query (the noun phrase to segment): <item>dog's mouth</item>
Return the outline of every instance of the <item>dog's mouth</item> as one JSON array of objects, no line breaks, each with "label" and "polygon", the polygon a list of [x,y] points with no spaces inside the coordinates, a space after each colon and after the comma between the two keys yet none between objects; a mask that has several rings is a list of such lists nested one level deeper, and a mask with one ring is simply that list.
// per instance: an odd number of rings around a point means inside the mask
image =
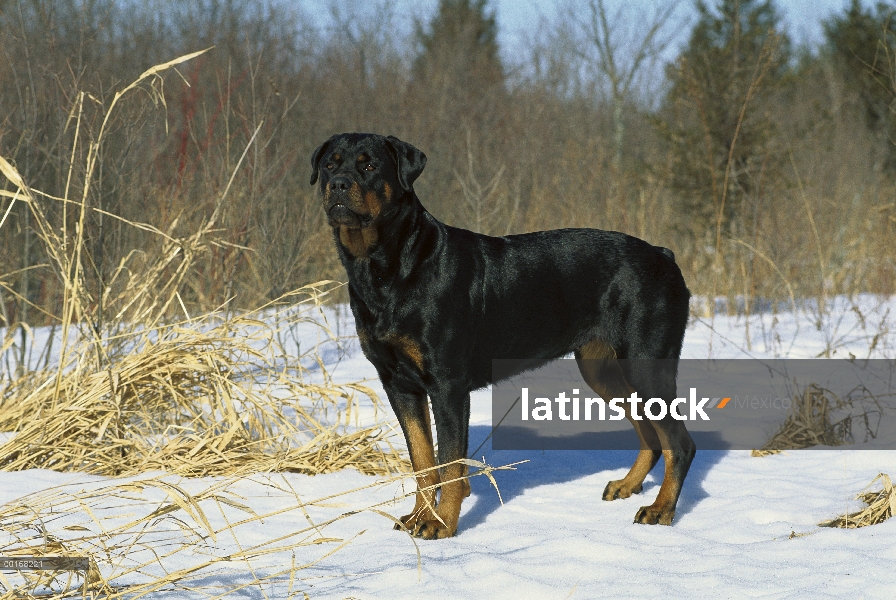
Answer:
[{"label": "dog's mouth", "polygon": [[332,226],[345,226],[351,228],[360,228],[362,225],[362,217],[353,211],[344,204],[340,203],[336,203],[329,208],[327,212],[329,224]]},{"label": "dog's mouth", "polygon": [[368,214],[364,214],[356,212],[341,202],[336,202],[327,209],[328,223],[333,227],[343,226],[352,229],[357,229],[367,227],[373,222],[374,217]]}]

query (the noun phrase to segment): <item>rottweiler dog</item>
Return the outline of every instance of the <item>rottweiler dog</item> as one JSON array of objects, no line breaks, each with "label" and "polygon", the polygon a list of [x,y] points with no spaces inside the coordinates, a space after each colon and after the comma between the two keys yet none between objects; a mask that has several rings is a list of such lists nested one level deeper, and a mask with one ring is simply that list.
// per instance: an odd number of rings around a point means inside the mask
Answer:
[{"label": "rottweiler dog", "polygon": [[[390,135],[348,133],[333,136],[313,152],[311,184],[318,182],[340,260],[347,271],[349,296],[362,351],[375,367],[403,431],[415,471],[431,469],[419,477],[414,511],[400,520],[414,535],[431,540],[455,535],[462,501],[470,492],[465,466],[458,462],[440,470],[432,468],[467,456],[470,392],[493,383],[492,360],[499,358],[528,359],[540,364],[573,353],[588,384],[604,398],[628,396],[628,391],[637,391],[641,398],[663,398],[667,404],[676,396],[677,366],[689,313],[689,292],[671,251],[621,233],[591,229],[563,229],[494,238],[441,223],[423,207],[412,186],[425,167],[426,155],[415,147]],[[642,448],[625,478],[607,483],[602,499],[626,498],[641,491],[643,480],[663,454],[666,472],[656,500],[636,512],[635,523],[671,525],[684,479],[697,449],[683,423],[668,416],[658,421],[631,419]],[[621,378],[605,378],[593,364],[617,364]],[[438,457],[434,452],[428,397],[431,402],[438,443]],[[418,491],[441,483],[438,504],[435,491]],[[616,360],[611,359],[669,359],[658,361]]]}]

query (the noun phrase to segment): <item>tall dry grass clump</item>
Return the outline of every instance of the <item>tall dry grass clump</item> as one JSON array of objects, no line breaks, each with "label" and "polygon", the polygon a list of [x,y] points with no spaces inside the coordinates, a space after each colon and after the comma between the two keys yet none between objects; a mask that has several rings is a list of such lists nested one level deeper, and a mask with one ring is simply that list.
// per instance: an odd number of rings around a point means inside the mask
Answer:
[{"label": "tall dry grass clump", "polygon": [[[0,431],[14,432],[12,438],[0,446],[0,469],[13,470],[40,468],[119,476],[157,470],[192,476],[232,474],[261,471],[292,471],[315,474],[352,467],[369,474],[388,474],[404,470],[404,460],[388,446],[389,428],[383,425],[355,428],[360,395],[378,404],[375,393],[361,384],[336,384],[328,379],[324,370],[317,374],[318,383],[308,383],[309,372],[298,357],[289,356],[277,342],[276,330],[265,321],[278,318],[284,328],[310,319],[300,306],[259,313],[234,315],[213,314],[189,321],[117,332],[115,343],[120,351],[107,356],[92,340],[77,337],[66,351],[63,364],[32,373],[9,384],[0,407]],[[312,295],[311,308],[321,299],[319,286],[299,291]]]},{"label": "tall dry grass clump", "polygon": [[[0,157],[0,171],[17,189],[3,193],[16,202],[27,202],[42,245],[65,289],[61,315],[54,316],[60,331],[59,361],[48,368],[25,373],[6,383],[0,408],[0,431],[14,432],[12,439],[0,447],[0,466],[10,470],[41,468],[119,475],[160,468],[189,475],[221,474],[256,470],[292,470],[316,474],[353,466],[366,473],[389,474],[404,467],[400,455],[382,446],[387,431],[381,427],[347,430],[360,393],[379,402],[371,390],[359,384],[338,385],[329,380],[320,362],[320,384],[307,383],[301,361],[277,342],[279,332],[309,321],[308,307],[319,309],[321,300],[333,286],[325,282],[307,287],[253,311],[236,313],[228,308],[192,319],[180,295],[197,258],[223,242],[215,238],[216,224],[227,197],[233,176],[216,203],[216,209],[194,234],[179,238],[145,224],[124,222],[157,235],[157,248],[130,252],[120,261],[99,297],[86,288],[84,272],[91,267],[83,226],[91,210],[87,195],[99,166],[106,128],[122,96],[136,89],[157,94],[163,71],[203,54],[202,50],[153,67],[115,95],[90,143],[82,168],[83,197],[70,199],[68,186],[59,196],[31,189],[11,163]],[[76,221],[53,227],[42,204],[54,201],[77,206]],[[72,111],[73,128],[82,128],[79,112]],[[283,304],[304,296],[296,307]],[[337,418],[328,426],[320,418]]]}]

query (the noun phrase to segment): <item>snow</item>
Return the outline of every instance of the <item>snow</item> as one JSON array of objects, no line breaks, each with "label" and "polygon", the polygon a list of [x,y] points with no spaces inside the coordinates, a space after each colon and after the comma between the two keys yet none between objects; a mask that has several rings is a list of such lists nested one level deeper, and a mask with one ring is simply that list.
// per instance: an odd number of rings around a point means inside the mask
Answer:
[{"label": "snow", "polygon": [[[636,454],[629,451],[493,451],[487,442],[473,457],[496,467],[525,460],[513,470],[495,471],[503,505],[486,477],[472,478],[472,494],[464,504],[456,537],[437,541],[415,540],[395,530],[387,518],[363,508],[385,501],[381,509],[396,517],[411,512],[413,481],[394,482],[313,505],[311,517],[321,520],[356,510],[362,511],[331,525],[323,534],[351,541],[344,548],[300,572],[300,581],[247,587],[227,597],[276,598],[303,592],[314,598],[484,598],[642,598],[646,597],[891,598],[896,594],[896,518],[875,526],[849,530],[822,528],[816,524],[862,506],[853,498],[880,472],[896,475],[896,450],[810,450],[754,458],[746,451],[699,451],[684,486],[673,527],[633,525],[635,511],[655,498],[662,475],[662,464],[648,476],[642,495],[606,503],[600,498],[607,481],[624,477]],[[854,300],[835,298],[825,312],[797,306],[797,311],[693,318],[685,339],[684,358],[860,357],[893,358],[896,336],[889,331],[889,312],[896,304],[888,299],[862,295]],[[229,489],[260,514],[287,510],[296,497],[283,491],[287,483],[305,502],[374,483],[382,479],[345,471],[325,475],[259,474],[244,478]],[[117,481],[79,474],[33,471],[0,474],[0,504],[26,494],[59,485],[88,486]],[[272,515],[240,532],[238,540],[220,538],[205,552],[225,554],[305,527],[303,512],[292,510]],[[340,352],[327,352],[324,359],[336,381],[365,381],[385,399],[373,367],[351,343]],[[472,394],[470,450],[474,450],[489,434],[492,418],[489,390]],[[202,577],[202,583],[220,591],[252,579],[243,568],[226,565]],[[253,564],[263,573],[288,568],[290,555],[272,554]],[[310,562],[323,554],[320,545],[297,549],[296,563]],[[196,491],[212,483],[210,479],[178,482]],[[168,567],[184,568],[191,558],[183,557]],[[350,314],[338,328],[352,331]],[[184,597],[175,591],[149,597]],[[876,447],[896,448],[894,439]],[[223,517],[210,514],[214,526]]]}]

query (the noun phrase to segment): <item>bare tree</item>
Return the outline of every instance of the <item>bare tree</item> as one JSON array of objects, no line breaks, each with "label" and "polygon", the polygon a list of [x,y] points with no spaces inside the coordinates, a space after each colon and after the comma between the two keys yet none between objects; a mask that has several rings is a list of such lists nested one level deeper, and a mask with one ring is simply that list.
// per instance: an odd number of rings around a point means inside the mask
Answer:
[{"label": "bare tree", "polygon": [[586,16],[573,13],[571,21],[577,29],[577,33],[586,43],[577,46],[576,53],[605,80],[609,88],[612,111],[614,156],[613,164],[617,174],[620,168],[625,137],[625,124],[624,113],[626,105],[632,103],[635,89],[644,68],[651,70],[682,28],[671,27],[672,18],[682,0],[674,0],[654,4],[652,12],[647,19],[641,18],[641,6],[622,3],[612,15],[608,14],[607,3],[603,0],[589,0]]},{"label": "bare tree", "polygon": [[466,130],[467,163],[466,173],[462,174],[455,169],[454,174],[462,190],[466,209],[468,211],[473,229],[478,232],[493,233],[493,224],[500,213],[510,213],[505,219],[503,235],[509,234],[514,222],[519,203],[519,194],[514,195],[515,201],[508,203],[506,198],[502,198],[502,191],[505,196],[507,191],[500,185],[505,171],[505,164],[500,165],[488,182],[483,184],[475,173],[475,166],[480,163],[474,156],[470,130]]}]

